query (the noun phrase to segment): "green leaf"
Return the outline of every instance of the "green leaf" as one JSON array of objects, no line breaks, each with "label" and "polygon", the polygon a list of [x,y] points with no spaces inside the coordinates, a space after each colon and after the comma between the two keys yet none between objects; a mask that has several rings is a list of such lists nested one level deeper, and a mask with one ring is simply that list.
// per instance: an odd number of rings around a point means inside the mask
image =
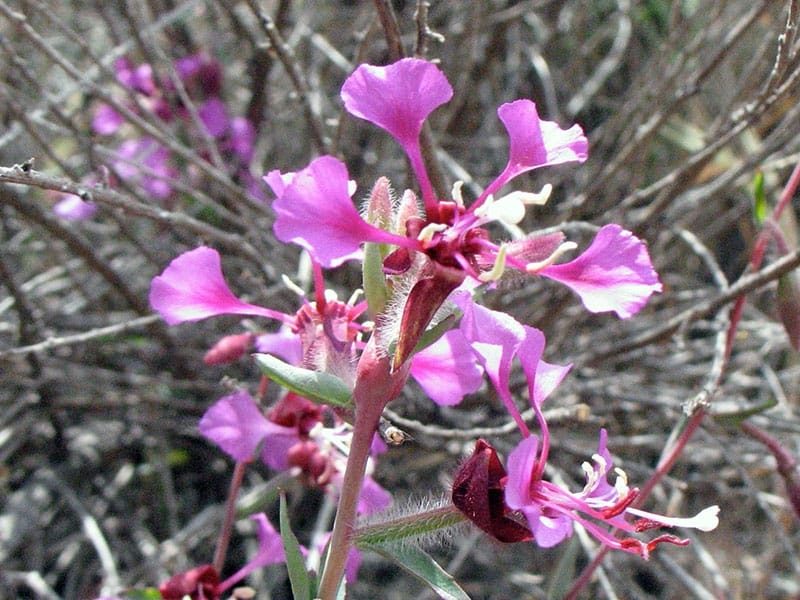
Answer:
[{"label": "green leaf", "polygon": [[322,404],[341,407],[352,407],[352,391],[342,380],[331,374],[314,371],[294,366],[284,362],[269,354],[255,354],[254,357],[261,370],[266,376],[280,385],[312,401]]},{"label": "green leaf", "polygon": [[565,551],[555,567],[547,590],[547,600],[559,600],[565,597],[570,589],[575,578],[576,572],[576,566],[581,547],[577,536],[574,536],[567,542]]},{"label": "green leaf", "polygon": [[287,567],[294,600],[311,600],[311,583],[297,539],[291,529],[288,517],[288,512],[285,495],[282,493],[280,497],[280,531],[285,553]]},{"label": "green leaf", "polygon": [[365,546],[371,550],[394,562],[429,586],[444,600],[470,600],[469,596],[443,568],[434,561],[432,557],[419,548],[411,545],[391,546],[393,547],[375,546]]},{"label": "green leaf", "polygon": [[764,412],[778,405],[777,399],[771,398],[755,406],[745,409],[733,411],[720,412],[713,414],[713,419],[719,423],[733,427],[738,429],[743,421],[753,416]]},{"label": "green leaf", "polygon": [[768,209],[764,185],[764,174],[760,169],[756,171],[753,182],[753,192],[754,196],[753,211],[754,220],[757,225],[762,225],[768,214]]},{"label": "green leaf", "polygon": [[140,589],[136,589],[128,590],[122,593],[120,597],[131,600],[161,600],[162,596],[160,592],[157,588],[144,588]]}]

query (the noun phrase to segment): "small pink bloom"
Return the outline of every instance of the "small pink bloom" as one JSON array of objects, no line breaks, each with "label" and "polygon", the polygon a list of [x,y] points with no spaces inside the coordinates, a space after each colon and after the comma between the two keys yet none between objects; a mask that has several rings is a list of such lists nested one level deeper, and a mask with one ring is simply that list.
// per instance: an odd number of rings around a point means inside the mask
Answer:
[{"label": "small pink bloom", "polygon": [[567,263],[548,266],[540,270],[538,274],[563,283],[579,295],[586,309],[594,313],[613,311],[621,318],[628,318],[640,310],[654,292],[661,292],[662,286],[653,267],[645,244],[630,232],[615,224],[609,224],[600,229],[589,248],[576,259]]},{"label": "small pink bloom", "polygon": [[228,287],[222,274],[220,256],[215,250],[207,247],[200,247],[185,253],[174,259],[161,275],[153,278],[149,297],[151,306],[171,325],[188,321],[195,321],[223,314],[253,315],[282,320],[286,320],[286,315],[272,310],[243,302],[236,298]]},{"label": "small pink bloom", "polygon": [[110,135],[116,132],[125,121],[123,117],[113,108],[106,104],[101,104],[96,110],[91,124],[92,130],[99,135]]}]

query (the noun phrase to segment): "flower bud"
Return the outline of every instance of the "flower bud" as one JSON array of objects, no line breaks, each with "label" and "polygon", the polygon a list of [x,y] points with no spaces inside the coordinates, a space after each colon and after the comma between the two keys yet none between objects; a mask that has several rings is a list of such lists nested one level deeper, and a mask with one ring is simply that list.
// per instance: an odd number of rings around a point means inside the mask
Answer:
[{"label": "flower bud", "polygon": [[248,351],[252,345],[255,336],[251,333],[230,335],[222,337],[204,356],[203,361],[206,365],[218,365],[231,363],[238,359]]}]

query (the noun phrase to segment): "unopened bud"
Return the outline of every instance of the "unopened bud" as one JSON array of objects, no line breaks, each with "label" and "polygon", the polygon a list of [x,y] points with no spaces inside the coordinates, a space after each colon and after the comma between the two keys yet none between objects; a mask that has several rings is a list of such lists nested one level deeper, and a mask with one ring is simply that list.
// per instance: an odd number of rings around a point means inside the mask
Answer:
[{"label": "unopened bud", "polygon": [[246,353],[250,348],[255,337],[253,333],[246,333],[226,336],[220,339],[204,356],[203,361],[206,365],[218,365],[230,363],[238,359]]}]

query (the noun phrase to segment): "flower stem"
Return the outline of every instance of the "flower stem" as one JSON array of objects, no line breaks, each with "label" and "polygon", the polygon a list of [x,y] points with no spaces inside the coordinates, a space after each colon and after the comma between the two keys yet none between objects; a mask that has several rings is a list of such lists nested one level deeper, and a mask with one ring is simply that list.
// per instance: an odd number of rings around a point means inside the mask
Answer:
[{"label": "flower stem", "polygon": [[236,499],[242,483],[247,463],[243,461],[237,461],[235,465],[234,471],[229,489],[228,497],[226,502],[225,513],[213,559],[213,565],[217,573],[221,572],[224,565],[227,549],[230,541],[231,533],[236,514]]},{"label": "flower stem", "polygon": [[450,502],[436,508],[422,512],[402,516],[382,522],[368,525],[359,528],[352,533],[352,538],[355,544],[360,547],[389,544],[395,542],[402,542],[410,538],[419,538],[431,533],[463,523],[467,520],[466,516]]}]

